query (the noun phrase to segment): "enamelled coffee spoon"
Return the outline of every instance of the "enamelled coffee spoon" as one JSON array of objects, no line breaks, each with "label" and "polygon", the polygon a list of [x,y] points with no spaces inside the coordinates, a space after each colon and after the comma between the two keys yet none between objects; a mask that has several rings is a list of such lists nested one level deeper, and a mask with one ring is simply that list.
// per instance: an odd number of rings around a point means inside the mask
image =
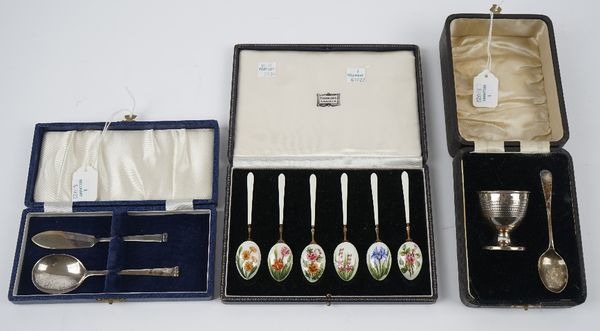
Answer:
[{"label": "enamelled coffee spoon", "polygon": [[293,263],[293,256],[290,247],[284,242],[283,237],[284,208],[285,192],[285,174],[279,174],[278,179],[279,207],[279,239],[275,245],[273,245],[268,254],[268,261],[269,271],[273,279],[280,282],[286,279],[292,269]]},{"label": "enamelled coffee spoon", "polygon": [[252,221],[253,191],[254,185],[254,176],[252,172],[247,173],[247,226],[248,236],[247,240],[241,243],[238,248],[236,254],[236,264],[238,272],[243,279],[248,280],[255,276],[260,266],[261,258],[261,253],[257,244],[251,239]]},{"label": "enamelled coffee spoon", "polygon": [[311,242],[303,250],[300,258],[302,271],[305,278],[311,283],[317,282],[325,270],[326,262],[326,256],[321,246],[316,243],[315,238],[316,199],[317,177],[312,173],[309,179],[310,189],[311,224]]},{"label": "enamelled coffee spoon", "polygon": [[389,247],[380,240],[379,233],[378,195],[378,178],[377,174],[373,173],[371,175],[371,186],[373,206],[376,241],[368,248],[366,256],[367,266],[372,277],[376,280],[381,281],[385,279],[389,273],[392,262],[391,253]]},{"label": "enamelled coffee spoon", "polygon": [[422,256],[422,252],[419,246],[414,242],[412,240],[410,236],[410,223],[409,190],[409,178],[408,174],[405,170],[401,175],[405,214],[407,237],[405,242],[399,248],[397,256],[398,265],[403,276],[408,280],[413,280],[418,276],[421,270],[423,260]]},{"label": "enamelled coffee spoon", "polygon": [[[32,241],[40,247],[48,249],[71,249],[92,248],[98,243],[109,242],[113,237],[97,238],[92,235],[63,231],[44,231],[33,236]],[[159,243],[163,243],[167,242],[168,236],[166,232],[161,234],[141,235],[125,236],[120,239],[126,242],[136,242]]]},{"label": "enamelled coffee spoon", "polygon": [[538,272],[543,285],[550,291],[554,293],[560,293],[565,289],[568,282],[568,269],[565,260],[559,255],[554,246],[551,208],[552,194],[552,173],[547,170],[541,170],[540,175],[545,201],[547,220],[549,243],[547,250],[539,257],[538,264]]},{"label": "enamelled coffee spoon", "polygon": [[357,272],[359,261],[358,253],[355,246],[347,240],[347,207],[348,185],[348,177],[346,173],[343,173],[340,179],[341,185],[343,228],[343,242],[338,245],[334,250],[333,259],[336,272],[341,279],[345,281],[351,281]]},{"label": "enamelled coffee spoon", "polygon": [[[52,254],[41,258],[34,266],[32,270],[32,282],[37,289],[45,293],[54,294],[61,294],[70,292],[78,288],[88,277],[95,276],[107,276],[108,270],[92,271],[88,271],[80,260],[70,255],[64,254]],[[174,267],[170,268],[132,269],[118,271],[118,275],[131,276],[146,276],[175,277],[179,277],[179,267]]]}]

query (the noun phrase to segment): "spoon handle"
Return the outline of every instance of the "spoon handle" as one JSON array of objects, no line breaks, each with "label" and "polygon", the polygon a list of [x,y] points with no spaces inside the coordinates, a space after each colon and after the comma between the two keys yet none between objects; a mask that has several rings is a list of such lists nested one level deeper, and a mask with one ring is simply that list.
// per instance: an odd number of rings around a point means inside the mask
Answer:
[{"label": "spoon handle", "polygon": [[379,224],[378,205],[378,179],[377,174],[373,173],[372,173],[370,178],[371,180],[372,202],[373,202],[374,220],[376,226],[380,225]]},{"label": "spoon handle", "polygon": [[252,222],[253,193],[254,181],[254,176],[252,172],[247,173],[247,224],[250,226]]},{"label": "spoon handle", "polygon": [[408,174],[405,170],[401,175],[402,185],[404,203],[405,215],[406,225],[410,224],[410,217],[409,196],[409,178]]},{"label": "spoon handle", "polygon": [[346,173],[343,173],[340,178],[342,202],[343,224],[345,227],[347,224],[347,207],[348,185],[348,177]]},{"label": "spoon handle", "polygon": [[543,191],[545,202],[547,217],[548,228],[549,242],[549,247],[554,247],[553,234],[552,219],[551,212],[552,190],[552,173],[547,170],[541,170],[540,175]]},{"label": "spoon handle", "polygon": [[136,276],[149,276],[172,277],[179,277],[179,266],[169,268],[161,268],[139,269],[130,269],[122,270],[118,272],[119,275]]},{"label": "spoon handle", "polygon": [[278,183],[279,203],[279,224],[281,225],[283,224],[284,216],[284,208],[285,188],[285,175],[283,174],[279,174],[278,179]]},{"label": "spoon handle", "polygon": [[317,179],[315,175],[311,174],[309,179],[310,189],[310,196],[311,218],[311,227],[315,227],[316,211],[316,193]]}]

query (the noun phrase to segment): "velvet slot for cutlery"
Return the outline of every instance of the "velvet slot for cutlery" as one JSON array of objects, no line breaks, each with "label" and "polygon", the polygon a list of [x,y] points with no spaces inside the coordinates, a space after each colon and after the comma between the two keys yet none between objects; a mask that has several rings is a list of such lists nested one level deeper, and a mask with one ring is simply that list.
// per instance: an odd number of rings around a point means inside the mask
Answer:
[{"label": "velvet slot for cutlery", "polygon": [[[17,303],[37,303],[95,301],[109,302],[131,300],[199,300],[212,298],[214,285],[214,262],[218,168],[218,124],[213,120],[203,121],[144,122],[113,122],[103,134],[104,123],[62,123],[38,124],[35,130],[28,184],[25,201],[28,208],[23,211],[8,299]],[[88,277],[74,290],[59,294],[47,294],[31,275],[35,264],[42,258],[52,254],[68,254],[78,259],[88,271],[106,271],[106,275]],[[97,170],[97,199],[93,201],[72,201],[72,181],[75,171],[88,161]],[[34,243],[33,236],[55,231],[76,233],[107,239],[82,248],[50,247]],[[138,269],[175,268],[178,272],[169,277],[157,277],[145,275],[123,275],[122,270]],[[129,236],[156,235],[150,242],[130,240]]]},{"label": "velvet slot for cutlery", "polygon": [[[447,18],[440,41],[440,54],[442,71],[448,150],[453,159],[457,247],[460,296],[464,304],[471,307],[569,307],[583,303],[586,298],[586,281],[575,185],[573,161],[570,155],[563,147],[569,136],[568,124],[560,77],[554,34],[551,20],[543,15],[494,14],[491,47],[491,71],[499,80],[498,106],[491,108],[478,108],[473,105],[473,78],[486,67],[487,54],[486,49],[490,20],[490,14],[455,14]],[[529,191],[528,202],[523,220],[510,232],[511,245],[525,247],[523,251],[490,250],[486,248],[495,243],[497,231],[484,215],[478,192],[495,190]],[[565,288],[557,293],[551,291],[543,284],[538,260],[549,246],[549,229],[541,179],[542,170],[549,170],[553,179],[551,194],[551,220],[555,248],[566,263],[568,277]]]},{"label": "velvet slot for cutlery", "polygon": [[[432,303],[438,298],[429,181],[421,69],[418,47],[413,45],[236,45],[234,54],[222,273],[221,298],[226,303],[284,302],[289,303],[354,303],[363,302]],[[420,272],[412,281],[405,278],[396,259],[398,250],[407,238],[406,220],[401,177],[405,170],[410,178],[410,237],[421,248],[422,262]],[[389,273],[383,280],[375,280],[367,266],[367,250],[376,240],[371,176],[374,172],[378,179],[379,237],[389,248],[389,253],[377,253],[393,258]],[[356,249],[359,259],[355,275],[349,280],[340,277],[342,262],[334,253],[344,238],[342,181],[347,174],[347,239]],[[316,185],[314,240],[323,249],[325,267],[317,280],[306,278],[310,268],[302,256],[305,248],[311,243],[311,215],[310,180],[312,174]],[[282,237],[290,249],[293,261],[288,276],[282,280],[272,276],[278,261],[268,259],[270,249],[279,239],[279,208],[283,207]],[[255,274],[244,274],[244,267],[253,268],[250,263],[239,264],[240,258],[256,262],[258,254],[237,247],[248,240],[248,227],[261,257]],[[280,194],[281,173],[285,179],[284,198]],[[314,257],[320,267],[323,263],[319,257]],[[251,220],[247,213],[252,206]]]}]

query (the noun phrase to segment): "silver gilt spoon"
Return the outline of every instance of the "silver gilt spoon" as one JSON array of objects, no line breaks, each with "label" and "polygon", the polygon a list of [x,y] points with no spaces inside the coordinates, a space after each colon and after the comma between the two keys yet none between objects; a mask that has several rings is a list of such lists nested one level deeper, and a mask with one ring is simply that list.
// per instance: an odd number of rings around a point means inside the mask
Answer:
[{"label": "silver gilt spoon", "polygon": [[[52,294],[62,294],[70,292],[78,288],[88,277],[95,276],[107,276],[108,270],[92,271],[88,271],[80,260],[70,255],[64,254],[52,254],[41,258],[34,266],[32,272],[32,280],[35,287],[42,292]],[[119,275],[136,276],[179,277],[179,266],[170,268],[134,269],[122,270],[118,272]]]},{"label": "silver gilt spoon", "polygon": [[260,266],[261,260],[261,254],[260,249],[256,243],[252,239],[251,233],[252,231],[252,214],[253,200],[254,176],[252,172],[247,173],[247,231],[248,235],[247,240],[241,243],[238,247],[235,258],[237,270],[243,279],[248,280],[255,276]]},{"label": "silver gilt spoon", "polygon": [[285,174],[279,174],[278,179],[279,207],[279,239],[272,247],[269,252],[267,257],[269,272],[273,279],[279,282],[284,281],[290,273],[293,265],[293,255],[290,248],[283,239],[284,206],[285,196]]},{"label": "silver gilt spoon", "polygon": [[554,293],[560,293],[565,289],[568,282],[568,269],[564,259],[556,252],[554,245],[551,210],[552,190],[552,175],[550,171],[546,170],[541,170],[540,175],[545,201],[548,228],[549,244],[548,249],[538,258],[538,272],[543,285],[550,291]]},{"label": "silver gilt spoon", "polygon": [[408,172],[404,171],[401,176],[404,202],[407,237],[405,242],[400,247],[397,254],[397,259],[400,270],[403,276],[408,280],[414,280],[419,274],[421,270],[423,261],[422,252],[419,246],[411,239],[410,232],[410,204],[409,193],[410,189]]},{"label": "silver gilt spoon", "polygon": [[326,257],[323,249],[315,240],[315,229],[316,207],[316,197],[317,179],[315,175],[311,174],[309,179],[310,191],[311,222],[311,241],[303,250],[300,258],[301,266],[304,277],[311,283],[318,281],[323,274],[326,264]]},{"label": "silver gilt spoon", "polygon": [[336,272],[343,281],[351,281],[356,274],[359,264],[359,256],[356,248],[352,243],[348,241],[347,234],[347,209],[348,187],[348,177],[346,173],[343,173],[340,178],[342,202],[343,237],[343,241],[334,249],[333,260]]},{"label": "silver gilt spoon", "polygon": [[[73,249],[92,248],[98,243],[109,242],[113,237],[96,238],[95,236],[86,234],[63,231],[44,231],[33,236],[32,241],[38,246],[47,249]],[[166,243],[168,239],[168,233],[163,233],[161,234],[137,235],[121,237],[123,241],[130,242]]]}]

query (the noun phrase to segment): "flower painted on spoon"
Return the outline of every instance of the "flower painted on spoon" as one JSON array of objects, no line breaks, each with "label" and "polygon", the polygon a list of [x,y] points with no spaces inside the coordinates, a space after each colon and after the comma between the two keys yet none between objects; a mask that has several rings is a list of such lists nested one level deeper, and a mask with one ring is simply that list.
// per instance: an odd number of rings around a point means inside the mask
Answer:
[{"label": "flower painted on spoon", "polygon": [[408,280],[413,280],[418,276],[422,268],[423,260],[421,249],[415,242],[413,242],[410,236],[410,218],[409,195],[409,178],[408,174],[405,170],[402,174],[402,185],[404,202],[407,236],[406,241],[400,247],[397,254],[397,259],[400,270],[403,276]]},{"label": "flower painted on spoon", "polygon": [[369,248],[366,255],[367,267],[372,277],[376,280],[381,281],[385,279],[390,272],[392,261],[391,253],[389,247],[379,239],[379,225],[378,202],[378,178],[376,174],[372,172],[371,177],[371,186],[373,205],[375,228],[376,240]]},{"label": "flower painted on spoon", "polygon": [[247,176],[247,215],[248,239],[240,244],[236,252],[236,256],[235,260],[237,269],[241,277],[246,280],[253,278],[257,272],[261,262],[261,253],[257,244],[251,240],[252,209],[253,203],[253,198],[254,176],[252,172],[249,172]]},{"label": "flower painted on spoon", "polygon": [[340,180],[341,184],[342,205],[343,227],[343,234],[344,240],[335,248],[333,256],[334,264],[336,272],[341,279],[345,281],[351,281],[356,274],[359,263],[358,253],[355,246],[347,240],[347,204],[348,182],[348,178],[346,173],[342,173]]},{"label": "flower painted on spoon", "polygon": [[292,269],[293,263],[293,256],[290,247],[284,242],[283,237],[284,204],[285,190],[285,175],[281,173],[278,177],[279,209],[279,241],[270,249],[268,256],[268,261],[269,271],[273,279],[280,282],[286,279]]},{"label": "flower painted on spoon", "polygon": [[316,243],[315,238],[315,226],[316,194],[316,190],[317,180],[315,175],[311,174],[309,181],[310,187],[311,218],[311,242],[303,250],[300,258],[302,271],[305,278],[311,283],[318,281],[324,272],[326,264],[326,259],[325,254],[321,246]]}]

